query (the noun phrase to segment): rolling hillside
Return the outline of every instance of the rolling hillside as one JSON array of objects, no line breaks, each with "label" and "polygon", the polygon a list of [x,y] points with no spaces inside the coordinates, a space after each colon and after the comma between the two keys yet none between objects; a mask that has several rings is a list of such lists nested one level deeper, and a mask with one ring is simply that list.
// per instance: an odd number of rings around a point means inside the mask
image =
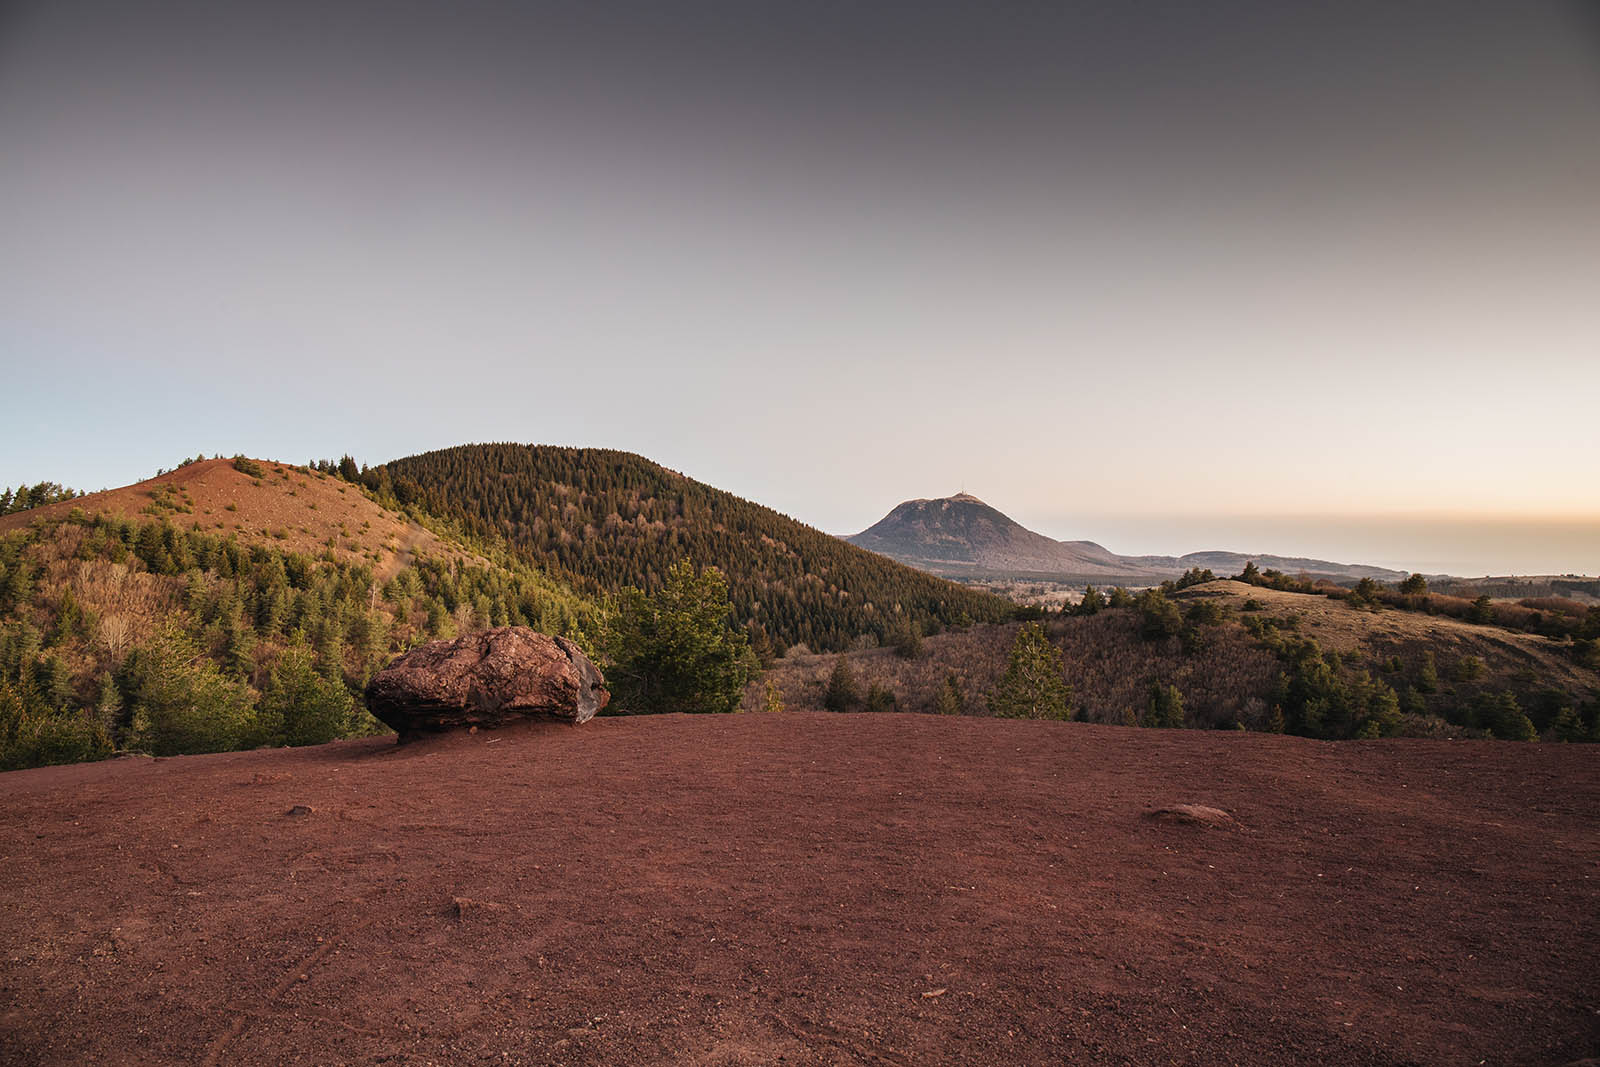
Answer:
[{"label": "rolling hillside", "polygon": [[410,518],[379,506],[355,486],[330,475],[270,461],[211,459],[189,463],[171,472],[138,483],[0,517],[0,535],[46,521],[65,518],[74,511],[136,520],[163,519],[174,525],[273,548],[370,566],[380,582],[394,577],[410,559],[423,554],[447,560],[485,562],[458,545],[447,542]]},{"label": "rolling hillside", "polygon": [[[1377,711],[1383,736],[1468,738],[1488,736],[1484,702],[1510,694],[1538,734],[1550,740],[1600,740],[1600,673],[1573,660],[1572,645],[1498,626],[1403,610],[1357,610],[1346,601],[1219,580],[1182,589],[1171,598],[1185,625],[1165,636],[1149,636],[1138,605],[1102,610],[1091,616],[1053,616],[1045,621],[1052,643],[1063,653],[1062,671],[1072,690],[1073,718],[1102,724],[1135,725],[1149,722],[1151,685],[1173,686],[1181,696],[1182,725],[1192,728],[1301,732],[1328,739],[1355,736],[1368,712]],[[1013,623],[932,636],[912,659],[884,649],[785,658],[746,690],[744,710],[760,711],[770,682],[791,710],[822,710],[832,672],[842,657],[851,666],[858,698],[851,710],[865,710],[864,695],[873,687],[891,696],[895,711],[936,712],[948,679],[955,678],[961,713],[988,715],[987,698],[1005,671],[1019,624]],[[1345,709],[1310,723],[1295,709],[1314,702]],[[1286,722],[1274,722],[1274,710],[1285,713]]]},{"label": "rolling hillside", "polygon": [[1364,577],[1387,580],[1403,579],[1404,573],[1383,568],[1296,557],[1206,550],[1179,556],[1121,556],[1092,541],[1058,541],[1032,531],[971,494],[962,493],[948,498],[911,500],[901,503],[869,529],[847,538],[849,542],[926,571],[948,577],[986,579],[1029,578],[1104,584],[1147,585],[1179,576],[1193,567],[1235,574],[1251,559],[1262,567],[1340,581],[1354,581]]},{"label": "rolling hillside", "polygon": [[374,502],[356,485],[303,468],[245,459],[201,461],[134,486],[89,495],[0,518],[0,768],[99,758],[127,747],[158,754],[325,741],[379,729],[361,705],[361,687],[391,655],[424,640],[512,622],[575,636],[593,628],[597,612],[588,600],[500,549],[475,550]]},{"label": "rolling hillside", "polygon": [[724,571],[737,619],[765,629],[780,646],[802,643],[816,650],[838,650],[865,634],[883,640],[910,623],[932,631],[955,625],[1009,619],[1015,608],[1006,600],[944,581],[849,544],[767,508],[669,470],[636,455],[609,450],[494,444],[463,446],[393,461],[368,474],[390,485],[400,499],[416,498],[428,511],[460,520],[467,528],[504,539],[536,565],[571,581],[582,592],[598,595],[632,585],[652,590],[680,558]]}]

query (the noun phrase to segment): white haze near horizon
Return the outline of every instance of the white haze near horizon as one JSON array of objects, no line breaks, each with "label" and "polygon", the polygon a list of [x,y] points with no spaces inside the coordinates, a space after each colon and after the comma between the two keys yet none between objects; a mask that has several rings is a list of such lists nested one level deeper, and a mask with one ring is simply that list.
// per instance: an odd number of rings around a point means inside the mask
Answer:
[{"label": "white haze near horizon", "polygon": [[1489,519],[1466,516],[1124,516],[1090,515],[1049,517],[1038,516],[1038,531],[1061,540],[1093,540],[1118,553],[1128,555],[1176,555],[1213,550],[1300,557],[1463,577],[1519,575],[1600,575],[1600,520]]}]

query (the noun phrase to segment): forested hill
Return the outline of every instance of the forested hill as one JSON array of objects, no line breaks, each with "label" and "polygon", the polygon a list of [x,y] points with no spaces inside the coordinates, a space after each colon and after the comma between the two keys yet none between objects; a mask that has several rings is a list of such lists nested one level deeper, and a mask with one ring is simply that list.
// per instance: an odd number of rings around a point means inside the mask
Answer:
[{"label": "forested hill", "polygon": [[927,632],[958,624],[1006,619],[1014,610],[1010,602],[931,576],[854,546],[767,508],[668,470],[635,454],[609,450],[495,444],[462,446],[397,460],[368,472],[369,479],[388,480],[401,500],[414,500],[430,512],[459,520],[471,531],[500,536],[542,568],[565,577],[584,593],[614,591],[630,585],[653,591],[674,562],[686,558],[699,566],[713,565],[724,571],[738,620],[764,628],[777,645],[803,643],[818,651],[842,649],[863,633],[883,639],[912,622]]}]

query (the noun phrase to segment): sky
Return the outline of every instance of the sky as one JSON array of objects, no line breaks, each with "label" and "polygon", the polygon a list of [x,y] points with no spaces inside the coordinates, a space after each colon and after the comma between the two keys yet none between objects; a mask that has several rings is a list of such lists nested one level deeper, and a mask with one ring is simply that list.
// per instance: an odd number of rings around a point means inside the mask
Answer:
[{"label": "sky", "polygon": [[902,499],[970,491],[1043,533],[1131,552],[1265,551],[1469,574],[1600,570],[1600,19],[1590,5],[1542,3],[808,3],[90,4],[56,0],[0,7],[0,486],[46,478],[89,490],[129,483],[200,451],[303,461],[349,453],[369,463],[469,441],[515,441],[624,448],[838,534],[864,529]]}]

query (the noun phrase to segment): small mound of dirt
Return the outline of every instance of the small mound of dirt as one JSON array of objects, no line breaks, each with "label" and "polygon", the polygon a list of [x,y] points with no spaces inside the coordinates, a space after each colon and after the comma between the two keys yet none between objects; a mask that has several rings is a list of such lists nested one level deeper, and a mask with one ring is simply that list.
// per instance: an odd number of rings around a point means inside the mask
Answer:
[{"label": "small mound of dirt", "polygon": [[1191,804],[1177,804],[1145,813],[1147,818],[1186,825],[1198,825],[1212,827],[1231,827],[1237,825],[1233,817],[1223,810],[1210,806]]}]

